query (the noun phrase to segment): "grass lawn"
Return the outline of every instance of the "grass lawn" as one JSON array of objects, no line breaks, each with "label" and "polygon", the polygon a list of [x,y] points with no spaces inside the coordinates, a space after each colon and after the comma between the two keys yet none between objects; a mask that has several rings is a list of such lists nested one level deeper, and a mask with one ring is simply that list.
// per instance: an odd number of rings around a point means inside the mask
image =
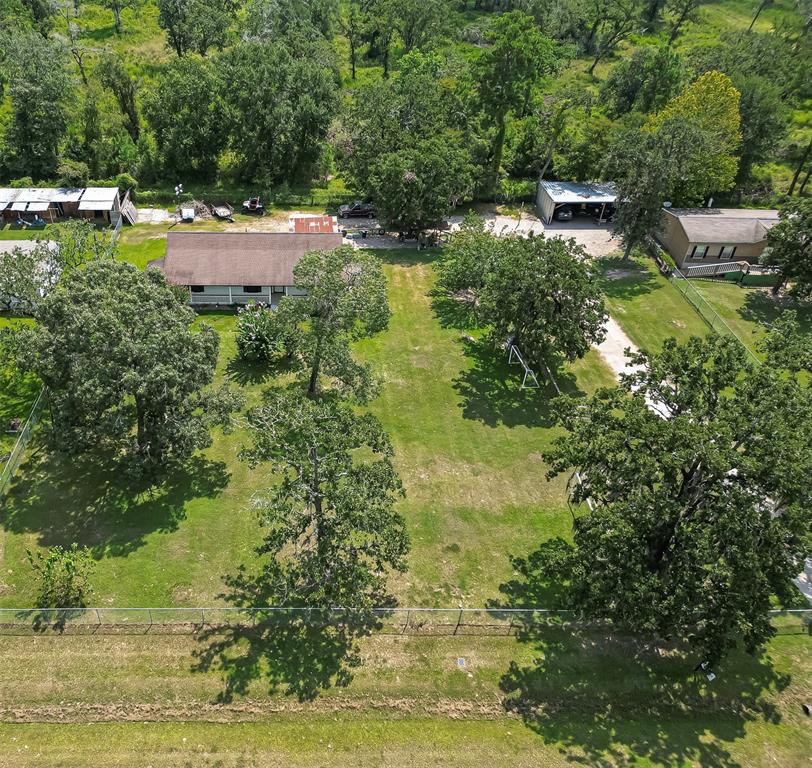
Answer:
[{"label": "grass lawn", "polygon": [[20,766],[162,766],[316,765],[467,766],[495,765],[714,766],[801,766],[812,750],[812,736],[799,704],[812,696],[812,645],[803,633],[776,636],[761,660],[735,653],[708,686],[690,674],[694,660],[639,644],[626,638],[548,628],[523,638],[373,636],[360,642],[360,662],[346,683],[329,687],[316,700],[304,701],[288,694],[288,683],[309,671],[308,647],[296,647],[289,657],[242,647],[252,661],[244,695],[231,701],[218,701],[228,669],[200,667],[198,660],[212,639],[165,635],[0,637],[0,702],[0,764]]},{"label": "grass lawn", "polygon": [[694,279],[691,284],[745,344],[754,351],[759,340],[765,335],[767,326],[776,320],[785,310],[795,310],[802,329],[807,333],[812,333],[812,307],[809,303],[802,304],[785,297],[774,297],[769,288],[755,288],[741,287],[733,283]]},{"label": "grass lawn", "polygon": [[[401,504],[413,543],[409,571],[391,585],[403,605],[479,605],[498,594],[498,586],[511,575],[510,555],[525,555],[548,536],[568,534],[571,520],[564,496],[564,479],[547,483],[541,453],[551,441],[550,389],[520,390],[517,368],[506,365],[506,356],[482,342],[465,341],[449,308],[433,309],[428,294],[433,279],[429,256],[408,251],[383,252],[393,314],[390,330],[358,346],[358,355],[375,363],[387,382],[381,396],[372,406],[391,434],[408,498]],[[260,535],[250,501],[269,481],[261,469],[252,471],[236,457],[245,437],[238,432],[227,437],[216,433],[213,446],[155,489],[131,484],[100,456],[64,459],[34,450],[19,471],[2,511],[4,547],[0,606],[30,605],[34,589],[25,555],[26,548],[76,542],[90,546],[98,562],[93,580],[96,604],[127,606],[214,604],[223,588],[222,578],[243,563],[251,564]],[[221,355],[217,378],[242,386],[250,399],[256,400],[267,380],[261,372],[235,364],[234,314],[223,312],[203,316],[221,333]],[[563,387],[573,392],[589,391],[613,378],[594,352],[559,378]],[[149,236],[147,242],[157,250],[163,240]],[[131,234],[152,233],[137,227]]]},{"label": "grass lawn", "polygon": [[658,270],[655,263],[650,258],[639,256],[626,261],[618,258],[602,258],[599,262],[603,275],[602,284],[610,314],[622,327],[631,340],[641,349],[658,350],[666,338],[675,337],[681,342],[692,336],[704,336],[710,331],[708,326],[680,293]]}]

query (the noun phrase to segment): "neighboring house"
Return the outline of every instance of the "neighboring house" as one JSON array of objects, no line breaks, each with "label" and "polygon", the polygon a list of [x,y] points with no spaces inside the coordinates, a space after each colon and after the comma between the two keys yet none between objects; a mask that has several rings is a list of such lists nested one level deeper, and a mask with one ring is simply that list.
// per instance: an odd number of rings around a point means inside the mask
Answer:
[{"label": "neighboring house", "polygon": [[657,235],[659,241],[674,259],[679,268],[705,265],[722,264],[733,261],[743,261],[753,264],[757,263],[767,244],[767,232],[778,220],[778,210],[746,209],[693,208],[689,209],[664,209],[661,229]]},{"label": "neighboring house", "polygon": [[582,183],[542,180],[538,185],[536,202],[538,214],[545,224],[549,224],[566,212],[569,220],[573,215],[588,214],[600,222],[605,221],[614,211],[617,196],[615,186],[611,183]]},{"label": "neighboring house", "polygon": [[129,199],[129,191],[122,198],[117,187],[89,187],[85,188],[0,188],[0,211],[4,220],[14,222],[21,220],[27,223],[50,222],[68,218],[83,218],[115,225],[123,214],[126,222],[135,223],[138,215]]},{"label": "neighboring house", "polygon": [[194,305],[222,305],[245,304],[252,301],[275,306],[284,295],[303,295],[294,286],[293,269],[306,252],[316,250],[329,251],[342,245],[342,235],[335,233],[290,233],[168,232],[166,258],[150,262],[149,266],[161,269],[170,283],[187,287],[190,293],[190,303]]},{"label": "neighboring house", "polygon": [[297,233],[339,233],[337,217],[328,215],[296,214],[292,214],[289,218],[289,231]]}]

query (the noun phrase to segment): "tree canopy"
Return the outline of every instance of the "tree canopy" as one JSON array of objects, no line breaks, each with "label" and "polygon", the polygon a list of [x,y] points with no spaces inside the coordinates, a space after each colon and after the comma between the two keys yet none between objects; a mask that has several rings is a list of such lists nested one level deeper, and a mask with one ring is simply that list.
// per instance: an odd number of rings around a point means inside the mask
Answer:
[{"label": "tree canopy", "polygon": [[294,269],[295,287],[305,292],[304,296],[283,298],[279,305],[280,323],[297,331],[296,353],[301,364],[308,374],[307,392],[316,395],[322,375],[331,378],[345,394],[364,402],[375,392],[376,384],[371,368],[354,360],[350,350],[350,342],[376,334],[387,327],[390,315],[386,291],[386,282],[378,258],[369,252],[355,250],[349,246],[342,246],[332,251],[312,251],[304,255]]},{"label": "tree canopy", "polygon": [[[620,387],[600,390],[586,401],[565,397],[556,404],[559,422],[567,431],[547,454],[552,476],[579,469],[581,483],[574,485],[574,502],[591,501],[574,519],[572,544],[559,540],[541,547],[542,575],[567,584],[564,602],[592,617],[603,617],[633,631],[687,639],[706,660],[715,661],[740,642],[754,651],[774,633],[768,614],[773,597],[791,603],[795,587],[790,580],[800,571],[808,547],[812,505],[807,477],[812,465],[812,391],[805,376],[796,374],[775,352],[799,347],[774,343],[764,365],[753,367],[740,343],[731,337],[712,336],[680,344],[667,339],[660,354],[641,352],[631,356],[639,370],[624,377]],[[784,340],[797,334],[797,328],[784,329]]]},{"label": "tree canopy", "polygon": [[393,453],[389,439],[374,415],[357,413],[330,393],[313,400],[298,393],[270,391],[266,403],[249,414],[249,426],[253,442],[242,454],[255,467],[267,461],[280,480],[259,503],[260,516],[267,532],[259,552],[270,557],[265,573],[269,592],[280,606],[343,607],[362,614],[387,603],[386,576],[390,570],[404,571],[408,542],[404,521],[394,508],[404,492],[391,460]]},{"label": "tree canopy", "polygon": [[[680,151],[671,153],[676,167],[683,171],[674,175],[674,203],[680,205],[700,204],[709,195],[731,189],[735,182],[738,165],[737,151],[741,143],[739,105],[740,95],[727,75],[716,71],[709,71],[700,76],[646,123],[646,129],[658,135],[663,142],[680,142]],[[690,134],[693,142],[686,140]]]},{"label": "tree canopy", "polygon": [[526,239],[518,237],[504,238],[498,249],[498,255],[485,279],[482,301],[482,317],[492,328],[495,337],[501,341],[511,334],[528,361],[554,366],[562,359],[572,361],[584,356],[592,345],[603,340],[606,314],[603,296],[597,281],[597,274],[586,253],[575,241],[541,237]]},{"label": "tree canopy", "polygon": [[779,213],[779,222],[770,229],[767,234],[768,246],[763,255],[762,260],[765,265],[780,267],[784,282],[790,281],[793,294],[805,298],[812,296],[812,200],[808,199],[789,200]]},{"label": "tree canopy", "polygon": [[22,329],[21,364],[37,375],[48,388],[52,415],[52,436],[56,447],[71,454],[99,447],[114,456],[124,455],[136,469],[155,469],[164,462],[183,459],[210,443],[209,427],[215,423],[228,424],[228,413],[239,405],[239,399],[226,390],[210,390],[219,344],[217,332],[203,324],[193,329],[194,315],[181,293],[166,284],[162,274],[151,269],[144,273],[127,263],[97,260],[65,274],[54,289],[35,307],[36,326]]}]

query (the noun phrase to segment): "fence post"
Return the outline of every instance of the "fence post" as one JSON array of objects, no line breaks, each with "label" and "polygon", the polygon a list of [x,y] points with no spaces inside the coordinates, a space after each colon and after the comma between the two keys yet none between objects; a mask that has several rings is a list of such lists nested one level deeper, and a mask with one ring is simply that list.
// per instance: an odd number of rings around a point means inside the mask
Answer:
[{"label": "fence post", "polygon": [[462,621],[463,610],[464,609],[460,608],[458,616],[457,623],[454,630],[453,635],[457,635],[457,633]]},{"label": "fence post", "polygon": [[407,609],[406,616],[406,620],[405,622],[402,630],[402,634],[405,634],[407,628],[408,628],[410,617],[411,609]]},{"label": "fence post", "polygon": [[97,607],[95,610],[94,608],[97,618],[98,624],[100,627],[102,623],[100,615],[99,610]]},{"label": "fence post", "polygon": [[510,617],[510,621],[509,626],[507,631],[507,635],[510,636],[511,633],[513,628],[513,615],[511,612]]}]

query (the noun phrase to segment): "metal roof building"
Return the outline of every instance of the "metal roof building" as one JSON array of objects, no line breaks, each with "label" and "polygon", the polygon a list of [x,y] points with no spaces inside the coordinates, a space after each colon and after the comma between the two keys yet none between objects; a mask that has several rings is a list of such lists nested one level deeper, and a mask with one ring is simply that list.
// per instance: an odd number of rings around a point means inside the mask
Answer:
[{"label": "metal roof building", "polygon": [[539,215],[543,222],[549,224],[552,220],[556,210],[562,206],[588,206],[597,208],[615,204],[617,197],[615,185],[609,182],[595,182],[583,183],[559,181],[543,181],[539,183],[537,193],[537,206]]}]

